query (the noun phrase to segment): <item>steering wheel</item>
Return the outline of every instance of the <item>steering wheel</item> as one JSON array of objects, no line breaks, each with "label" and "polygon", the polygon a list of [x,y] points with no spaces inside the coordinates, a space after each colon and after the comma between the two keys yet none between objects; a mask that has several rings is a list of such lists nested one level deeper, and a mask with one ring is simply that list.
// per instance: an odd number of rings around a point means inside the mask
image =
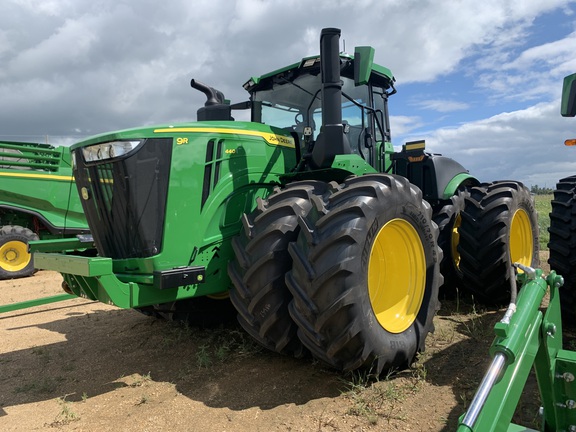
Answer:
[{"label": "steering wheel", "polygon": [[297,113],[294,118],[296,126],[298,127],[302,125],[303,125],[304,121],[304,117],[302,113]]}]

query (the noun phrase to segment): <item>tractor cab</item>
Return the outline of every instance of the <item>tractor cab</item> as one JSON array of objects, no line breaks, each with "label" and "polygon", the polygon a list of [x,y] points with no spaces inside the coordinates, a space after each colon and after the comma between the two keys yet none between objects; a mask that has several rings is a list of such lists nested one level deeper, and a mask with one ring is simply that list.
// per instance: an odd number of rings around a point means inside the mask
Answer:
[{"label": "tractor cab", "polygon": [[383,171],[377,151],[384,142],[390,142],[390,129],[387,102],[390,95],[395,93],[393,75],[389,70],[372,62],[374,51],[372,47],[357,47],[354,55],[340,53],[336,60],[339,64],[339,84],[341,88],[341,95],[335,103],[323,104],[323,88],[320,56],[306,57],[299,62],[260,77],[253,77],[245,83],[244,87],[251,95],[252,121],[282,128],[291,133],[298,141],[300,151],[304,154],[311,152],[322,130],[322,124],[337,123],[329,121],[323,123],[323,115],[334,116],[329,110],[341,115],[341,123],[345,138],[344,152],[358,155],[377,170]]},{"label": "tractor cab", "polygon": [[207,102],[198,112],[198,121],[232,121],[231,110],[251,109],[251,122],[279,129],[294,138],[297,164],[282,176],[281,183],[307,179],[343,181],[350,174],[391,173],[406,177],[424,192],[425,199],[433,203],[448,199],[460,185],[477,183],[462,165],[441,155],[424,152],[424,145],[418,145],[418,157],[414,157],[413,151],[395,153],[391,140],[388,98],[396,93],[394,76],[390,70],[373,62],[374,47],[356,47],[353,55],[339,52],[339,29],[327,29],[321,36],[320,55],[307,57],[296,63],[258,77],[252,77],[243,86],[250,94],[250,101],[231,105],[227,104],[221,92],[193,81],[191,86],[207,94]]}]

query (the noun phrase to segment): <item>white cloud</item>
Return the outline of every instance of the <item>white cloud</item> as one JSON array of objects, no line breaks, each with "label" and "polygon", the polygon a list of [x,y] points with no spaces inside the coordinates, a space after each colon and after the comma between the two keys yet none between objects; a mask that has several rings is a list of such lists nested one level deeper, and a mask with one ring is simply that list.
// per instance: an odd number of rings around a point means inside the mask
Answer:
[{"label": "white cloud", "polygon": [[438,112],[445,113],[455,111],[465,110],[469,108],[469,104],[463,102],[452,100],[431,99],[429,100],[425,100],[415,103],[415,105],[423,109],[436,111]]},{"label": "white cloud", "polygon": [[384,2],[371,13],[362,29],[374,27],[378,29],[378,20],[384,19],[386,23],[382,28],[379,45],[380,53],[376,55],[381,62],[390,66],[401,82],[422,81],[431,81],[441,74],[445,74],[454,70],[463,58],[477,51],[478,47],[485,44],[502,49],[508,46],[518,44],[526,34],[525,29],[539,14],[554,9],[565,3],[558,1],[525,1],[521,2],[490,0],[482,2],[463,0],[456,4],[452,2],[419,2],[416,8],[416,2],[396,2],[392,6]]},{"label": "white cloud", "polygon": [[91,47],[98,37],[91,31],[91,27],[80,21],[67,20],[62,27],[58,28],[54,34],[29,49],[21,51],[8,63],[3,75],[11,74],[20,78],[38,76],[38,68],[41,67],[44,75],[55,73],[63,75],[73,67],[82,64],[88,64]]},{"label": "white cloud", "polygon": [[561,117],[559,111],[559,100],[549,103],[541,103],[522,110],[497,115],[487,119],[469,123],[456,128],[438,130],[427,139],[427,148],[434,152],[439,152],[460,162],[483,182],[503,179],[516,179],[531,184],[553,187],[557,180],[568,175],[576,175],[576,151],[563,145],[564,140],[576,132],[576,121]]},{"label": "white cloud", "polygon": [[524,51],[513,61],[503,66],[503,70],[512,69],[524,69],[532,67],[535,63],[543,63],[554,66],[573,58],[573,54],[576,47],[576,32],[573,32],[565,38],[560,40],[529,48]]},{"label": "white cloud", "polygon": [[73,7],[73,0],[4,0],[21,7],[31,14],[43,14],[51,16],[58,16],[65,12],[70,11]]},{"label": "white cloud", "polygon": [[[268,15],[272,7],[273,9],[273,3],[262,0],[237,0],[235,3],[235,15],[232,21],[232,27],[233,31],[238,32],[256,27],[264,20],[268,19]],[[285,6],[289,7],[289,1]]]},{"label": "white cloud", "polygon": [[420,128],[423,124],[420,118],[415,116],[414,117],[408,116],[390,116],[391,129],[395,137],[396,135],[400,136],[408,134],[415,129]]},{"label": "white cloud", "polygon": [[[519,88],[530,89],[532,98],[550,94],[553,83],[542,70],[526,71],[543,56],[556,77],[575,63],[567,57],[570,42],[560,42],[516,54],[510,47],[521,47],[535,18],[546,12],[572,4],[564,0],[501,0],[438,2],[430,0],[320,0],[313,2],[302,0],[269,1],[259,0],[174,0],[159,7],[157,1],[101,0],[95,2],[64,0],[8,0],[0,2],[0,100],[0,134],[75,135],[80,131],[89,133],[159,122],[195,119],[195,112],[204,102],[203,95],[190,89],[189,80],[193,77],[219,89],[232,101],[245,100],[247,95],[240,85],[251,76],[263,74],[318,52],[318,38],[321,27],[340,27],[349,52],[357,45],[373,45],[376,49],[376,62],[391,68],[400,83],[421,82],[438,83],[438,79],[458,69],[471,56],[485,55],[484,61],[475,63],[485,74],[478,80],[490,89],[517,95]],[[473,109],[472,103],[458,101],[454,90],[444,97],[427,96],[419,106],[442,113]],[[393,136],[403,136],[423,127],[436,127],[418,115],[392,116]],[[444,129],[433,135],[438,143],[480,138],[481,124],[469,128]],[[485,127],[485,136],[512,133],[504,126],[515,123],[502,118]],[[498,152],[498,146],[482,137],[469,153]],[[505,75],[488,73],[496,65],[502,70],[509,65]]]},{"label": "white cloud", "polygon": [[576,50],[576,31],[563,38],[556,41],[528,48],[515,57],[503,61],[500,55],[493,56],[489,54],[482,58],[477,64],[481,71],[477,83],[481,87],[492,90],[494,99],[504,97],[517,100],[534,100],[543,96],[557,96],[560,88],[557,84],[563,76],[568,74],[576,69],[576,60],[573,55]]}]

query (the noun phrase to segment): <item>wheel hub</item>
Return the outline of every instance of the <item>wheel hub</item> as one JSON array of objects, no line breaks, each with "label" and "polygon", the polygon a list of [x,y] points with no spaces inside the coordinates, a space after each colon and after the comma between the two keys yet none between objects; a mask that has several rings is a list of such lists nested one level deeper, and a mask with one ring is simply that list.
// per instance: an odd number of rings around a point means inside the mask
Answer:
[{"label": "wheel hub", "polygon": [[523,209],[518,209],[513,216],[510,228],[510,255],[512,263],[516,262],[527,266],[531,266],[534,250],[534,245],[530,220],[528,213]]},{"label": "wheel hub", "polygon": [[18,241],[9,241],[0,247],[0,264],[6,271],[15,272],[22,270],[30,263],[31,256],[28,252],[26,243]]}]

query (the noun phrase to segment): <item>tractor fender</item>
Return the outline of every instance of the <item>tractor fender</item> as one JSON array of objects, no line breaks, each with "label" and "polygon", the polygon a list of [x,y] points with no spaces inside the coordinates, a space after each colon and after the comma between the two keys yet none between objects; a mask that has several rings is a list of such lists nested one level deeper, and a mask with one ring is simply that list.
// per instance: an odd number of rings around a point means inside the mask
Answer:
[{"label": "tractor fender", "polygon": [[448,199],[455,194],[457,189],[463,185],[467,185],[471,186],[478,185],[479,181],[474,177],[459,163],[451,158],[435,154],[428,154],[425,163],[431,165],[435,177],[436,189],[437,199]]}]

